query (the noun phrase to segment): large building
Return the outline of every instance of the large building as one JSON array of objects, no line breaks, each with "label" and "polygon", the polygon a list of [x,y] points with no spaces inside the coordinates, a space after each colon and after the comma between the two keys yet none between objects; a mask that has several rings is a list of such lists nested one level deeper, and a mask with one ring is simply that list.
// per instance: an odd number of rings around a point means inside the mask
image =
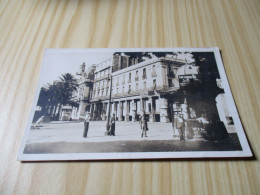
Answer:
[{"label": "large building", "polygon": [[[208,105],[204,105],[192,97],[189,98],[183,89],[192,80],[200,81],[200,72],[198,67],[194,63],[187,63],[186,58],[179,59],[176,55],[164,53],[153,53],[145,54],[140,52],[136,53],[127,52],[129,53],[114,53],[110,59],[94,65],[86,69],[84,64],[80,65],[80,70],[77,74],[79,78],[78,82],[79,86],[77,91],[74,96],[74,101],[78,103],[78,107],[74,107],[72,115],[72,119],[83,120],[88,110],[91,115],[91,120],[101,121],[107,120],[109,115],[115,114],[118,121],[138,121],[141,113],[144,112],[150,122],[172,122],[177,114],[181,112],[186,119],[194,119],[199,117],[203,114],[207,117],[207,110]],[[221,120],[227,125],[232,123],[229,110],[227,108],[224,94],[221,94],[216,98],[218,110],[221,116]],[[184,93],[184,96],[179,95]]]},{"label": "large building", "polygon": [[[141,113],[143,112],[149,117],[149,122],[168,122],[172,120],[174,104],[165,97],[160,97],[161,92],[165,93],[178,91],[180,87],[178,77],[179,72],[185,69],[190,72],[197,68],[192,65],[188,65],[185,60],[178,59],[173,55],[165,55],[162,57],[152,54],[146,55],[142,55],[142,53],[115,53],[112,58],[96,65],[92,96],[90,101],[91,103],[91,107],[90,111],[92,120],[106,120],[109,112],[109,103],[110,105],[111,113],[115,113],[118,121],[137,121]],[[111,94],[111,103],[110,100],[110,92]]]},{"label": "large building", "polygon": [[90,101],[89,101],[91,98],[93,88],[94,76],[95,67],[94,65],[86,69],[86,66],[84,62],[81,66],[80,64],[79,72],[75,73],[79,76],[78,83],[78,87],[77,91],[74,92],[72,100],[73,101],[78,104],[78,107],[73,107],[72,114],[71,118],[75,120],[83,120],[85,117],[86,113],[90,108]]}]

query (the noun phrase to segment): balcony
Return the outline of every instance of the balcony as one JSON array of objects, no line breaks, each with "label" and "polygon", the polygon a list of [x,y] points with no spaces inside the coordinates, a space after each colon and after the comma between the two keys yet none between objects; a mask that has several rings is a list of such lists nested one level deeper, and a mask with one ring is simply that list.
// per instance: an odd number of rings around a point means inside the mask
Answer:
[{"label": "balcony", "polygon": [[147,79],[146,75],[142,75],[142,77],[143,81],[145,79]]},{"label": "balcony", "polygon": [[137,77],[139,76],[135,77],[135,81],[139,81],[139,77]]}]

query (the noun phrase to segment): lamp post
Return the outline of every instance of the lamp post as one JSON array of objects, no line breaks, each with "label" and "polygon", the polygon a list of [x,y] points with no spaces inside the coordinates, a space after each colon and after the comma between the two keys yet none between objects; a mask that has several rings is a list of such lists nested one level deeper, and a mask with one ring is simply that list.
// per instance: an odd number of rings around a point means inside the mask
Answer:
[{"label": "lamp post", "polygon": [[110,69],[110,74],[108,78],[108,81],[110,81],[110,89],[109,96],[108,111],[108,115],[107,119],[106,128],[105,135],[108,135],[110,126],[109,125],[111,109],[111,103],[112,89],[112,65]]}]

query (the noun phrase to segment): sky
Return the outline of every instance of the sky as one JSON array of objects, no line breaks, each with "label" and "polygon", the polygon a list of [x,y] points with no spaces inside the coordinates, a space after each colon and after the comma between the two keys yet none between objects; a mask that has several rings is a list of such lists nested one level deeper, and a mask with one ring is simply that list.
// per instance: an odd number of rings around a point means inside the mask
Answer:
[{"label": "sky", "polygon": [[61,75],[66,73],[70,73],[76,76],[76,72],[79,72],[79,68],[81,64],[83,64],[84,61],[86,65],[86,68],[94,64],[97,64],[102,62],[112,57],[113,53],[108,51],[106,52],[101,52],[97,53],[97,52],[83,50],[73,49],[74,50],[68,49],[47,49],[45,52],[39,81],[39,85],[42,86],[48,83],[52,83],[53,81],[58,80]]},{"label": "sky", "polygon": [[[39,82],[39,86],[41,87],[56,80],[58,80],[61,75],[66,73],[70,73],[76,76],[76,72],[79,72],[79,66],[85,62],[86,66],[86,70],[90,66],[94,64],[98,64],[112,57],[114,51],[105,50],[107,51],[101,50],[76,49],[46,49],[43,61]],[[192,55],[188,53],[189,54],[178,54],[178,59],[185,59],[189,62],[193,61]]]}]

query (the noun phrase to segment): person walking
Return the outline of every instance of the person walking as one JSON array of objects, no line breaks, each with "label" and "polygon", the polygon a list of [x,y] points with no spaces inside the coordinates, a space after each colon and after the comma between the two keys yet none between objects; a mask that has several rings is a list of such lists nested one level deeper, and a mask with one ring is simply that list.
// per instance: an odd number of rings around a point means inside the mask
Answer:
[{"label": "person walking", "polygon": [[146,120],[145,115],[143,112],[142,115],[140,119],[140,125],[142,132],[141,137],[143,137],[143,136],[147,137],[147,133],[148,127],[147,118]]},{"label": "person walking", "polygon": [[86,139],[88,131],[89,127],[89,123],[90,117],[89,111],[86,115],[85,119],[84,120],[84,130],[83,137],[85,137]]},{"label": "person walking", "polygon": [[180,141],[185,141],[185,126],[183,116],[180,114],[178,114],[176,120],[176,128],[177,128],[179,133]]},{"label": "person walking", "polygon": [[110,121],[110,131],[109,135],[111,136],[115,136],[115,124],[116,118],[114,113]]}]

